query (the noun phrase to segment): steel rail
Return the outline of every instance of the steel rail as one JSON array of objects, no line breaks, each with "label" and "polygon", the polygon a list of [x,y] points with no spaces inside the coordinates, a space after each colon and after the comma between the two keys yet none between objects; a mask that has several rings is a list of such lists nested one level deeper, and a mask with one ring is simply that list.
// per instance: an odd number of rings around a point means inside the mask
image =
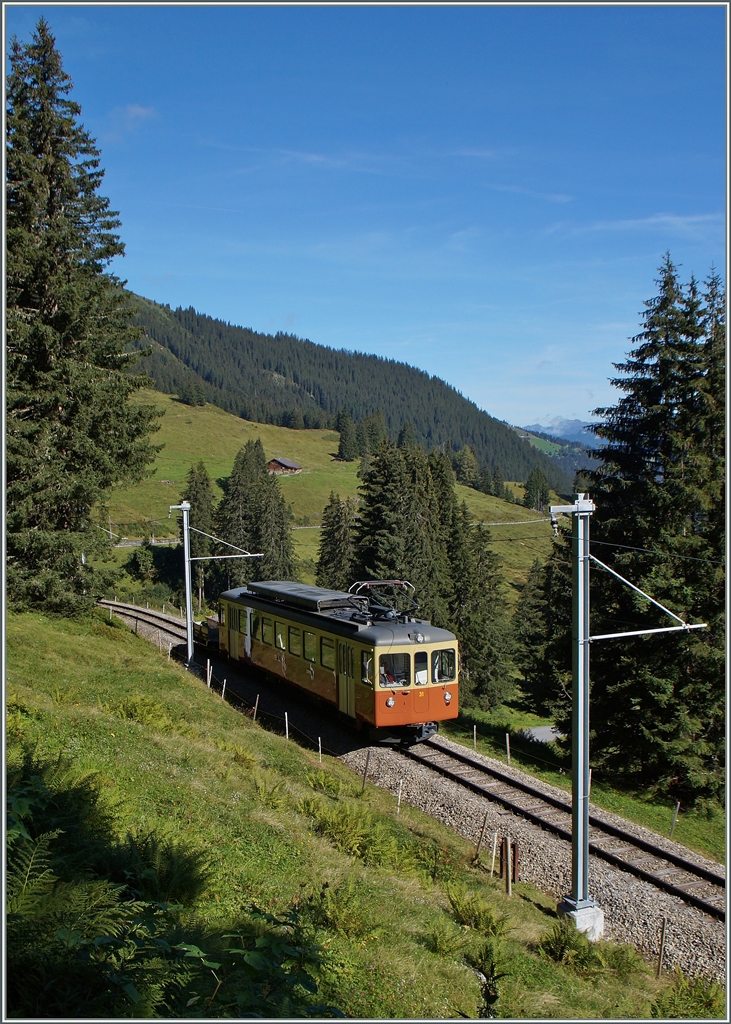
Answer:
[{"label": "steel rail", "polygon": [[[486,798],[493,800],[512,812],[553,833],[570,843],[572,838],[570,818],[571,805],[534,787],[431,739],[410,748],[402,748],[403,754]],[[603,849],[598,843],[602,841],[594,834],[589,843],[589,851],[595,856],[661,889],[721,921],[725,921],[725,907],[708,901],[683,888],[683,884],[692,885],[700,882],[674,883],[659,876],[652,871],[622,858],[612,851]],[[676,854],[658,847],[592,815],[589,820],[594,828],[613,838],[624,840],[633,849],[651,854],[657,860],[670,864],[704,882],[718,886],[725,892],[725,878]],[[452,767],[433,761],[424,748],[430,749],[469,767],[473,771],[493,778],[500,784],[525,793],[549,806],[556,807],[569,818],[567,827],[546,817],[536,808],[525,807],[503,793],[496,792],[490,785],[466,777]]]},{"label": "steel rail", "polygon": [[184,641],[187,639],[187,634],[185,621],[152,609],[144,609],[131,604],[102,599],[97,602],[98,606],[110,609],[123,617],[136,619],[148,625],[163,629],[172,635]]}]

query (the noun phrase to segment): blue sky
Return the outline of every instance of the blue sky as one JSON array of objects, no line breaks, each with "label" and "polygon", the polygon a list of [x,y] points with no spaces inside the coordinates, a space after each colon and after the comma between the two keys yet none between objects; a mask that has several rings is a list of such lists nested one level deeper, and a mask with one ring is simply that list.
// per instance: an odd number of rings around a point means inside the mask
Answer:
[{"label": "blue sky", "polygon": [[6,33],[27,41],[40,14],[50,21],[85,122],[102,149],[106,193],[120,213],[127,256],[115,268],[134,291],[160,302],[188,306],[255,330],[291,332],[321,344],[373,352],[410,363],[446,380],[490,413],[517,425],[556,417],[589,419],[593,407],[616,402],[611,363],[623,359],[666,249],[681,267],[681,277],[705,278],[712,263],[725,277],[726,13],[724,5],[399,7],[5,5]]}]

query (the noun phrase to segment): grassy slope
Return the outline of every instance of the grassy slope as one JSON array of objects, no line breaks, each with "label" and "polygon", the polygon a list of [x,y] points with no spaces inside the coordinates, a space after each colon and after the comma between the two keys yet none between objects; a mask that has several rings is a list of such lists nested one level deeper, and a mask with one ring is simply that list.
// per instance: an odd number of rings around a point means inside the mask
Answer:
[{"label": "grassy slope", "polygon": [[[188,407],[158,392],[143,392],[141,398],[165,411],[156,443],[164,445],[156,460],[153,476],[141,484],[114,492],[109,504],[113,524],[140,524],[145,520],[157,521],[154,530],[159,537],[175,533],[174,520],[167,519],[169,506],[178,502],[185,486],[186,475],[192,463],[203,459],[214,482],[230,473],[236,453],[248,440],[260,437],[268,458],[279,455],[295,460],[304,467],[301,474],[281,478],[283,492],[292,506],[297,524],[317,524],[332,489],[344,498],[356,496],[358,488],[358,463],[342,463],[334,461],[339,439],[337,432],[321,430],[300,431],[242,420],[214,406]],[[545,521],[531,525],[491,527],[496,549],[504,559],[506,578],[512,585],[511,592],[524,581],[530,566],[536,557],[546,558],[550,549],[551,526]],[[459,501],[465,501],[477,520],[489,523],[518,523],[537,518],[537,513],[459,485],[457,489]],[[296,530],[295,537],[299,559],[317,559],[318,530]],[[139,537],[146,530],[122,525],[115,532]],[[304,565],[303,580],[313,582],[311,567]],[[215,496],[220,496],[220,488],[214,483]],[[523,488],[513,485],[519,497]]]},{"label": "grassy slope", "polygon": [[[477,1015],[479,993],[474,974],[464,966],[458,951],[435,953],[432,930],[457,934],[442,883],[414,872],[367,867],[314,834],[311,820],[296,810],[301,797],[314,795],[305,778],[317,766],[317,756],[261,729],[125,628],[101,619],[74,622],[8,614],[9,763],[14,763],[22,746],[35,750],[37,758],[66,756],[77,773],[95,772],[100,798],[120,836],[154,831],[204,855],[212,871],[202,895],[182,912],[182,928],[195,927],[203,949],[215,931],[238,926],[251,900],[278,911],[328,882],[334,887],[347,878],[359,879],[358,928],[322,927],[317,937],[324,950],[319,995],[353,1017],[448,1017]],[[400,820],[406,838],[441,848],[445,870],[464,880],[509,922],[498,948],[498,969],[508,973],[499,983],[498,1012],[505,1017],[595,1018],[648,1016],[651,1001],[661,985],[645,970],[618,984],[610,973],[588,978],[536,954],[535,943],[551,926],[552,900],[521,882],[509,901],[496,883],[468,865],[471,847],[413,808],[403,806]],[[361,805],[393,822],[394,801],[391,795],[369,785]],[[143,693],[159,711],[142,722],[112,709]],[[325,772],[355,798],[360,786],[341,762],[325,757]],[[280,804],[260,797],[280,783]],[[460,937],[474,943],[477,933],[466,931]],[[256,778],[265,782],[258,796]]]}]

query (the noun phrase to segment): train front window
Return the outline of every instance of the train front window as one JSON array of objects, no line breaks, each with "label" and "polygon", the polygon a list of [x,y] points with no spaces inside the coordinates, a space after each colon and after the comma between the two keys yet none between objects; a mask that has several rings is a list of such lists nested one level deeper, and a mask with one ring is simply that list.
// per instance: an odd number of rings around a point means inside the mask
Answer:
[{"label": "train front window", "polygon": [[315,662],[316,658],[316,639],[315,634],[305,630],[303,634],[304,640],[304,655],[305,659],[311,662]]},{"label": "train front window", "polygon": [[418,686],[427,685],[428,681],[428,657],[426,651],[417,651],[414,656],[414,666],[415,684]]},{"label": "train front window", "polygon": [[410,654],[386,654],[380,656],[379,665],[379,686],[383,688],[403,687],[411,685],[411,677]]},{"label": "train front window", "polygon": [[301,656],[302,652],[301,637],[301,632],[300,628],[289,626],[289,649],[290,653],[297,656]]},{"label": "train front window", "polygon": [[454,649],[446,649],[433,652],[433,683],[441,683],[453,681],[456,677],[456,655]]},{"label": "train front window", "polygon": [[284,624],[276,620],[275,625],[275,646],[281,650],[285,650],[286,646],[285,642],[286,628]]},{"label": "train front window", "polygon": [[262,619],[262,642],[271,646],[273,642],[273,625],[272,620],[264,617]]},{"label": "train front window", "polygon": [[261,636],[260,630],[261,628],[261,617],[257,614],[253,614],[252,619],[252,638],[255,640],[259,640]]}]

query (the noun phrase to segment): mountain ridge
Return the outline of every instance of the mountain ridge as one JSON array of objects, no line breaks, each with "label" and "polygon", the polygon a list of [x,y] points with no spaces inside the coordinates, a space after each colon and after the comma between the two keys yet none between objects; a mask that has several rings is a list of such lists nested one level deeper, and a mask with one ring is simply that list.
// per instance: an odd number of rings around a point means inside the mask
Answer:
[{"label": "mountain ridge", "polygon": [[202,399],[247,420],[296,428],[333,428],[338,411],[346,408],[355,421],[382,412],[387,433],[394,441],[406,420],[411,420],[417,439],[427,450],[447,443],[455,452],[465,444],[473,448],[481,465],[500,470],[507,479],[525,480],[533,468],[541,468],[552,487],[561,492],[570,493],[571,479],[553,459],[521,442],[510,425],[491,416],[444,381],[408,364],[379,356],[331,348],[281,332],[271,336],[196,312],[193,307],[174,309],[129,292],[129,299],[136,311],[135,322],[146,330],[139,347],[153,350],[137,364],[163,393],[174,394],[195,387]]}]

